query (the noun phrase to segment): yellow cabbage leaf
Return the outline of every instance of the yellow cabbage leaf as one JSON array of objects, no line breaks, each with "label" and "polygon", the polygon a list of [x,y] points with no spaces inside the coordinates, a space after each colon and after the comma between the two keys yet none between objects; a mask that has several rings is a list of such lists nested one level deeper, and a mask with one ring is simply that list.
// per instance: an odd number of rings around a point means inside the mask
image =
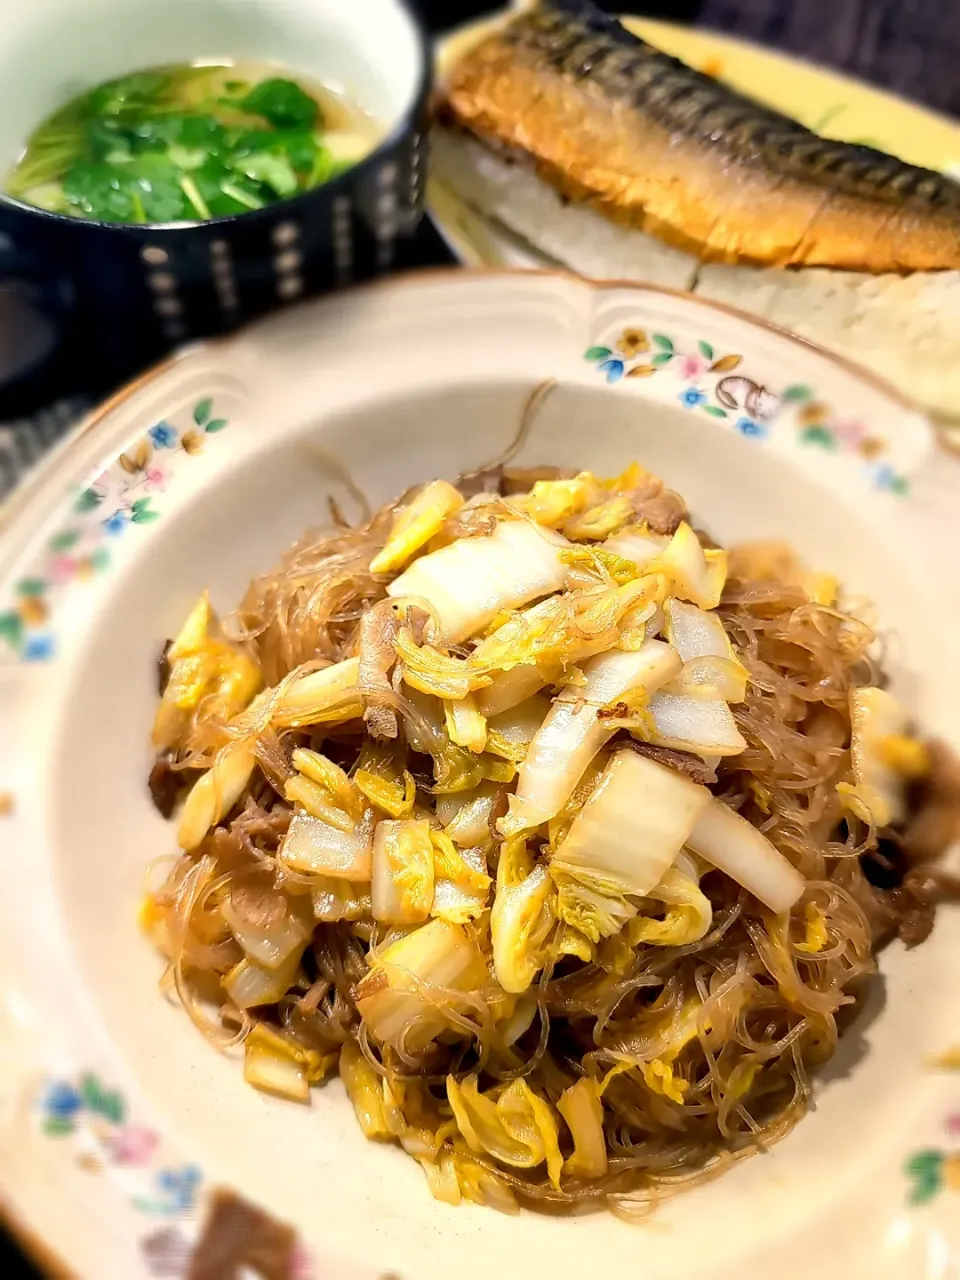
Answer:
[{"label": "yellow cabbage leaf", "polygon": [[614,886],[597,882],[588,885],[571,875],[563,872],[550,872],[557,886],[557,915],[570,927],[594,943],[619,932],[625,923],[636,915],[637,907],[629,902]]},{"label": "yellow cabbage leaf", "polygon": [[482,848],[458,849],[446,832],[432,830],[431,835],[434,857],[435,891],[431,913],[434,917],[461,924],[478,916],[485,909],[492,882],[486,871],[486,861]]},{"label": "yellow cabbage leaf", "polygon": [[544,961],[546,940],[556,920],[556,893],[545,866],[534,864],[526,849],[526,842],[521,838],[505,840],[500,849],[495,896],[490,923],[495,973],[503,989],[516,995],[528,989]]},{"label": "yellow cabbage leaf", "polygon": [[563,1092],[557,1103],[557,1109],[566,1123],[574,1142],[574,1152],[564,1163],[563,1173],[571,1176],[593,1178],[602,1177],[607,1171],[606,1141],[603,1129],[602,1086],[594,1079],[582,1078]]},{"label": "yellow cabbage leaf", "polygon": [[616,585],[624,585],[640,575],[640,570],[635,562],[612,551],[594,546],[575,546],[561,552],[561,560],[584,577],[585,585],[595,585],[591,580],[599,578],[602,582],[612,581]]},{"label": "yellow cabbage leaf", "polygon": [[424,1171],[431,1194],[436,1200],[453,1205],[460,1205],[462,1198],[456,1160],[453,1151],[441,1151],[434,1160],[424,1157],[418,1160]]},{"label": "yellow cabbage leaf", "polygon": [[226,816],[237,802],[248,784],[256,766],[256,758],[253,752],[241,744],[230,743],[220,751],[211,767],[196,781],[187,796],[180,814],[177,838],[181,848],[190,852],[199,845],[209,829]]},{"label": "yellow cabbage leaf", "polygon": [[656,560],[647,566],[648,571],[656,570],[667,575],[670,582],[670,594],[692,602],[706,610],[716,608],[720,601],[727,574],[727,557],[724,551],[705,551],[691,527],[685,521],[680,524],[669,543]]},{"label": "yellow cabbage leaf", "polygon": [[153,731],[153,744],[159,750],[168,750],[183,745],[197,718],[229,720],[244,710],[263,684],[259,665],[243,648],[224,639],[208,596],[206,592],[194,606],[180,632],[167,651],[168,678],[156,713]]},{"label": "yellow cabbage leaf", "polygon": [[364,1135],[371,1139],[389,1139],[395,1136],[395,1125],[385,1104],[381,1077],[368,1062],[354,1041],[348,1039],[341,1048],[339,1070],[345,1087]]},{"label": "yellow cabbage leaf", "polygon": [[712,906],[700,889],[696,866],[686,854],[680,853],[676,864],[666,871],[657,886],[649,892],[648,897],[666,904],[669,909],[661,920],[642,914],[625,925],[625,936],[632,947],[642,943],[664,946],[679,946],[698,941],[705,936],[712,922]]},{"label": "yellow cabbage leaf", "polygon": [[797,950],[812,954],[817,954],[825,948],[829,941],[829,934],[826,918],[821,908],[815,902],[807,902],[805,909],[805,937],[803,942],[797,944]]},{"label": "yellow cabbage leaf", "polygon": [[906,709],[887,691],[876,687],[863,687],[852,690],[850,697],[852,730],[850,751],[856,787],[843,783],[836,788],[850,808],[879,828],[902,820],[906,811],[905,780],[912,775],[912,767],[923,759],[914,751],[903,752],[901,743],[909,740],[910,716]]},{"label": "yellow cabbage leaf", "polygon": [[596,948],[590,939],[569,924],[564,922],[557,932],[551,949],[557,961],[564,956],[572,955],[580,959],[585,963],[592,963],[596,958]]},{"label": "yellow cabbage leaf", "polygon": [[563,1161],[559,1148],[558,1125],[552,1108],[520,1078],[486,1095],[479,1093],[477,1075],[469,1075],[459,1084],[451,1074],[447,1079],[447,1095],[459,1129],[472,1151],[490,1154],[498,1163],[525,1169],[533,1168],[545,1162],[551,1183],[558,1188]]},{"label": "yellow cabbage leaf", "polygon": [[384,547],[370,562],[370,572],[376,574],[392,573],[401,568],[439,532],[448,518],[464,505],[464,499],[455,487],[443,480],[435,480],[419,491],[406,508],[395,517],[392,530]]},{"label": "yellow cabbage leaf", "polygon": [[295,770],[326,794],[325,812],[314,815],[333,822],[332,814],[340,813],[347,825],[340,828],[344,830],[352,830],[361,819],[365,808],[361,797],[344,770],[319,752],[300,747],[293,750],[291,762]]},{"label": "yellow cabbage leaf", "polygon": [[603,484],[590,472],[582,472],[571,479],[537,481],[528,493],[514,496],[509,499],[509,505],[527,515],[539,524],[557,529],[567,520],[600,501],[603,496]]},{"label": "yellow cabbage leaf", "polygon": [[624,494],[616,494],[570,518],[561,526],[564,536],[574,541],[600,541],[635,522],[637,517],[636,502]]},{"label": "yellow cabbage leaf", "polygon": [[413,924],[427,920],[434,898],[434,854],[429,821],[425,819],[405,819],[401,820],[383,820],[376,825],[374,836],[371,881],[372,913],[375,920],[390,924]]},{"label": "yellow cabbage leaf", "polygon": [[660,1094],[682,1106],[684,1099],[683,1094],[689,1087],[690,1082],[674,1074],[673,1066],[659,1059],[655,1059],[640,1064],[640,1070],[647,1085],[652,1092]]},{"label": "yellow cabbage leaf", "polygon": [[488,978],[487,966],[476,943],[461,926],[440,920],[432,920],[393,942],[381,952],[370,955],[371,968],[356,986],[357,1009],[376,1039],[395,1048],[402,1044],[408,1052],[421,1052],[449,1023],[444,1011],[461,1012],[465,1003],[457,998],[477,990]]},{"label": "yellow cabbage leaf", "polygon": [[481,1206],[486,1205],[505,1213],[519,1214],[519,1206],[511,1188],[478,1162],[464,1142],[455,1139],[453,1155],[459,1186],[463,1197]]},{"label": "yellow cabbage leaf", "polygon": [[337,1062],[337,1053],[324,1054],[307,1049],[282,1032],[264,1023],[256,1023],[244,1041],[244,1078],[256,1088],[296,1101],[308,1101],[310,1084],[321,1081]]},{"label": "yellow cabbage leaf", "polygon": [[416,784],[412,775],[402,766],[391,746],[365,738],[353,777],[353,784],[373,805],[395,819],[410,817],[416,798]]}]

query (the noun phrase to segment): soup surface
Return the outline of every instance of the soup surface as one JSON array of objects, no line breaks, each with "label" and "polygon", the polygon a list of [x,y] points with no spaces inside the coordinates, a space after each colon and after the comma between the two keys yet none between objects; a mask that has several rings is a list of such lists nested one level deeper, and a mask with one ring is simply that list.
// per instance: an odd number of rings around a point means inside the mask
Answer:
[{"label": "soup surface", "polygon": [[8,176],[4,188],[11,195],[45,210],[100,221],[138,224],[204,220],[258,209],[324,184],[366,156],[380,141],[381,127],[331,88],[292,78],[270,64],[249,61],[214,65],[175,65],[142,71],[99,85],[70,101],[40,124]]}]

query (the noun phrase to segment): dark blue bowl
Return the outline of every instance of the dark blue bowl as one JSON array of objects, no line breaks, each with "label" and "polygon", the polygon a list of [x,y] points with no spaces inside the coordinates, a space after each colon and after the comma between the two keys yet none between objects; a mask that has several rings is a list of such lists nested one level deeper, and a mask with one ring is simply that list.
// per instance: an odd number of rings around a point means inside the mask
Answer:
[{"label": "dark blue bowl", "polygon": [[[386,139],[367,158],[326,185],[263,209],[204,222],[141,226],[100,223],[45,212],[0,193],[0,229],[11,243],[0,251],[0,278],[20,281],[32,304],[56,324],[60,337],[58,379],[82,376],[84,390],[101,393],[184,342],[226,332],[281,305],[390,272],[414,235],[423,212],[427,162],[426,114],[431,82],[430,46],[409,0],[361,0],[355,10],[396,23],[392,52],[373,25],[358,61],[375,92],[390,79],[388,96],[397,103]],[[262,57],[285,61],[293,74],[316,75],[316,58],[307,38],[313,21],[319,49],[326,21],[344,27],[339,0],[303,0],[263,7],[250,0],[187,0],[122,0],[122,8],[101,0],[116,17],[102,29],[108,47],[120,26],[116,53],[100,59],[101,71],[88,78],[86,65],[78,87],[146,66],[205,57]],[[190,22],[207,10],[218,19],[234,18],[216,27],[216,45],[200,21],[197,45],[190,50]],[[44,385],[43,369],[7,391],[22,401]],[[37,8],[62,9],[64,21],[73,7],[65,0],[49,0]],[[298,36],[301,56],[277,57]],[[63,83],[63,39],[56,42],[61,66],[52,73]],[[167,33],[156,25],[160,13],[178,29]],[[143,53],[130,59],[131,36]],[[37,113],[37,121],[58,102],[54,100]],[[396,32],[404,35],[405,47],[397,48]],[[258,33],[267,47],[256,54]],[[83,21],[95,23],[97,14],[86,13]],[[17,402],[17,413],[31,407]],[[0,388],[0,417],[5,408]]]}]

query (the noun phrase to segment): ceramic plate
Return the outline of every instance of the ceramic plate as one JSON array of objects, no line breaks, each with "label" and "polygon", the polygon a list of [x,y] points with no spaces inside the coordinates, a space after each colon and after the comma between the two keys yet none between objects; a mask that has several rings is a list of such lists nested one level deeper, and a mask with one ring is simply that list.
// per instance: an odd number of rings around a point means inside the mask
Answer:
[{"label": "ceramic plate", "polygon": [[245,1086],[237,1059],[218,1055],[156,987],[162,967],[135,920],[147,863],[173,849],[173,830],[153,811],[145,789],[158,648],[206,586],[221,610],[299,534],[324,519],[330,494],[351,513],[357,484],[376,506],[414,482],[479,466],[506,447],[529,389],[547,377],[559,380],[524,451],[526,458],[616,473],[634,456],[665,477],[721,541],[778,536],[876,602],[889,638],[892,682],[929,730],[960,743],[959,592],[954,560],[960,525],[960,463],[942,451],[928,423],[893,393],[837,360],[745,317],[686,297],[636,286],[595,286],[561,275],[495,272],[413,276],[285,314],[226,342],[194,348],[128,388],[85,423],[7,506],[0,535],[0,1185],[9,1222],[66,1272],[92,1279],[185,1276],[212,1189],[227,1184],[298,1230],[297,1278],[488,1280],[493,1273],[579,1280],[593,1271],[658,1280],[725,1280],[740,1275],[925,1280],[960,1276],[960,1078],[937,1066],[960,1036],[960,915],[945,909],[930,942],[913,952],[889,948],[870,1002],[817,1087],[815,1110],[781,1145],[663,1207],[647,1225],[631,1227],[606,1215],[564,1220],[442,1205],[430,1199],[420,1169],[400,1151],[364,1141],[338,1081],[315,1091],[309,1108],[276,1101]]},{"label": "ceramic plate", "polygon": [[[711,31],[625,16],[621,20],[626,27],[658,48],[719,79],[827,137],[868,144],[915,165],[960,175],[960,124],[923,107],[826,68]],[[448,188],[434,181],[430,193],[430,208],[435,221],[458,259],[470,265],[543,266],[545,261],[530,246],[475,214]],[[489,19],[462,27],[442,41],[437,52],[440,72],[497,24]]]}]

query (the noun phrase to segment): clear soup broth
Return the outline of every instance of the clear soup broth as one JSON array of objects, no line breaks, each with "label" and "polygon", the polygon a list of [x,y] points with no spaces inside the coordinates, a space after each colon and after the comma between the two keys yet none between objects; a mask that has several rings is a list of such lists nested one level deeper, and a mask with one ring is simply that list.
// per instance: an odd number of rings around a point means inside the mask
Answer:
[{"label": "clear soup broth", "polygon": [[261,61],[224,62],[214,65],[174,65],[145,70],[99,85],[72,100],[39,124],[4,183],[7,193],[40,209],[92,220],[133,224],[202,221],[262,208],[326,183],[367,156],[383,138],[384,129],[335,90]]}]

